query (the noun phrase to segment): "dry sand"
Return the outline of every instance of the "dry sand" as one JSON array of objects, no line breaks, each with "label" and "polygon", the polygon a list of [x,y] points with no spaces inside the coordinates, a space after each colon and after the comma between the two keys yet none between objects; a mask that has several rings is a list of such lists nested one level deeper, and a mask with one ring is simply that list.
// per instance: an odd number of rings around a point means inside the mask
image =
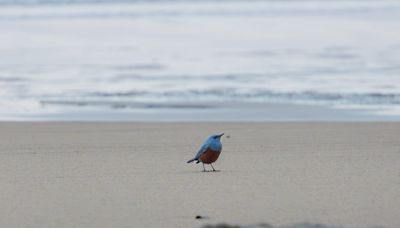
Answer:
[{"label": "dry sand", "polygon": [[[302,222],[355,225],[361,227],[379,225],[389,228],[400,228],[400,123],[181,123],[0,123],[0,227],[59,227],[195,227],[222,222],[234,224],[255,224],[263,222],[278,225]],[[200,165],[186,164],[186,160],[193,156],[206,136],[216,132],[225,132],[230,138],[223,138],[224,149],[215,166],[220,172],[202,173]],[[207,219],[195,220],[196,215],[207,216]]]}]

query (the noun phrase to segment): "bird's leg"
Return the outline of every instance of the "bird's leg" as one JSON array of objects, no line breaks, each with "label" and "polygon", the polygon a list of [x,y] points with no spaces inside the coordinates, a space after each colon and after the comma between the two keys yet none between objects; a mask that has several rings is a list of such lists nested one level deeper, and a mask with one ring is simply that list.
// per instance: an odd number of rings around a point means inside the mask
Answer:
[{"label": "bird's leg", "polygon": [[203,172],[207,172],[206,171],[204,164],[205,163],[202,163],[203,167]]},{"label": "bird's leg", "polygon": [[212,163],[210,163],[211,166],[214,172],[216,171],[212,165]]}]

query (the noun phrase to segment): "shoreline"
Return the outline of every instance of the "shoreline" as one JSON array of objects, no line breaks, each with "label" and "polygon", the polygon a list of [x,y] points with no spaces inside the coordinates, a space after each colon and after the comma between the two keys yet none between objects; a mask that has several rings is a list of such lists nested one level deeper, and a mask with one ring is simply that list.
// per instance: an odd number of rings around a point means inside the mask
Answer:
[{"label": "shoreline", "polygon": [[68,121],[109,122],[211,122],[220,121],[225,122],[326,122],[353,122],[376,121],[400,121],[400,115],[388,115],[376,114],[380,109],[367,109],[337,108],[320,105],[290,104],[284,103],[252,103],[230,102],[219,102],[207,103],[203,102],[189,103],[160,102],[158,103],[132,103],[128,102],[104,103],[90,103],[86,104],[80,103],[63,103],[56,105],[56,103],[50,103],[42,104],[42,113],[12,113],[0,115],[0,121],[21,121],[25,122],[34,121]]}]

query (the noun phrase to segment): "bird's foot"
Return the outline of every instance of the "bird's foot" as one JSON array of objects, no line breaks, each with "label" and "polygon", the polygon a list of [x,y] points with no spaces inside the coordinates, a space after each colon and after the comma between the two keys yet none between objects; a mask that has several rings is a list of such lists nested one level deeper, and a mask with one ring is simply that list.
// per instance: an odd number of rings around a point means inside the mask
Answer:
[{"label": "bird's foot", "polygon": [[220,170],[215,170],[214,168],[213,172],[220,172]]}]

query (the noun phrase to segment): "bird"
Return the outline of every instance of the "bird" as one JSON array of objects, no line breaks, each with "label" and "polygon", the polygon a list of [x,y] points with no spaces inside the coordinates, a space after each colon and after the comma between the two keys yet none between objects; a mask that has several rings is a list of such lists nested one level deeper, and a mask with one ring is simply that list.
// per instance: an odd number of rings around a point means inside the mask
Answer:
[{"label": "bird", "polygon": [[196,161],[196,163],[202,162],[203,168],[203,172],[207,172],[206,171],[204,164],[208,164],[212,166],[212,171],[216,171],[213,166],[212,163],[214,163],[218,158],[222,150],[222,144],[220,140],[224,133],[220,133],[222,134],[215,134],[208,137],[207,139],[203,144],[200,149],[197,153],[194,158],[190,159],[187,163],[192,163],[190,162]]}]

